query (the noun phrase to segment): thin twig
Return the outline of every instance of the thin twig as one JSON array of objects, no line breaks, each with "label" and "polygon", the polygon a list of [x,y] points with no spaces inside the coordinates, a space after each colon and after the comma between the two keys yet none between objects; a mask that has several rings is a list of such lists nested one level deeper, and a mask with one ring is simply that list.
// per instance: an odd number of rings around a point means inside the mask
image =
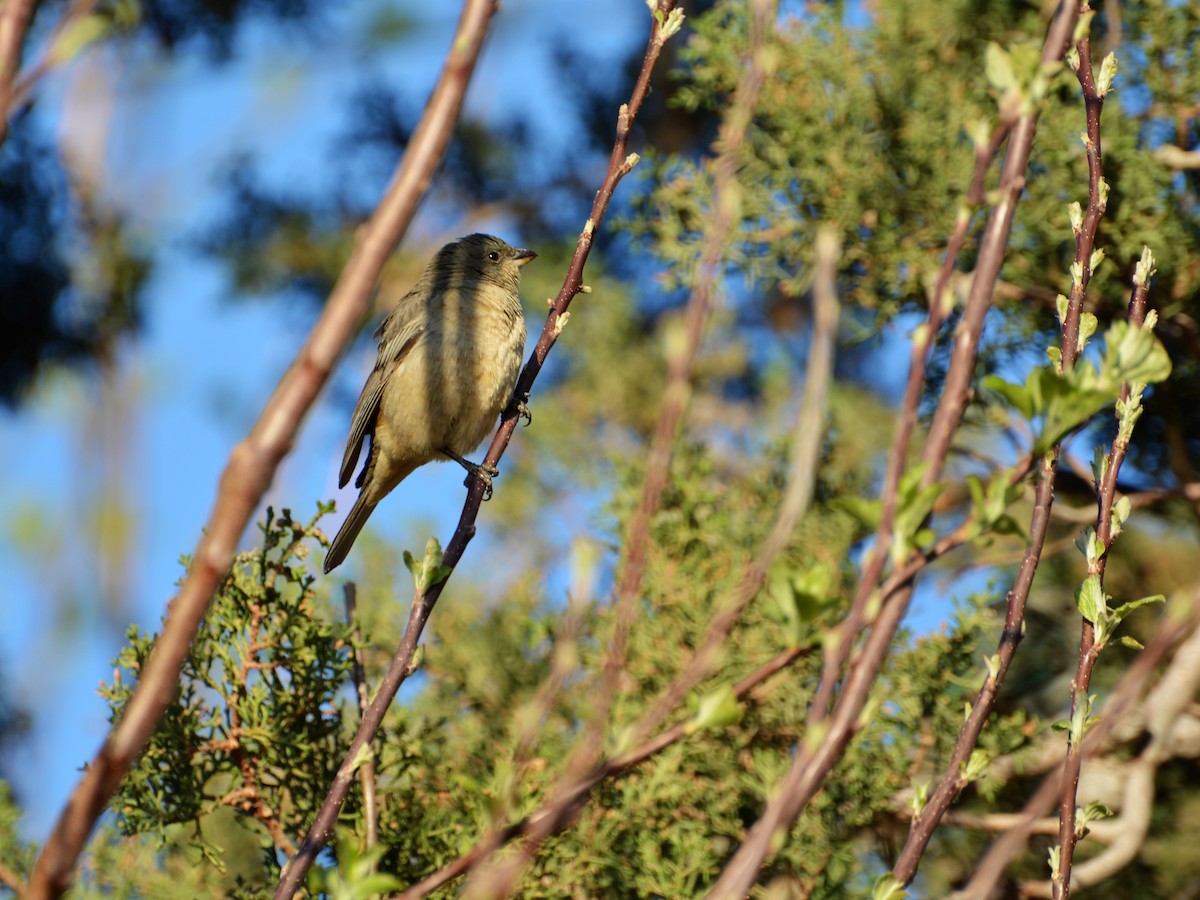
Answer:
[{"label": "thin twig", "polygon": [[[1107,189],[1103,182],[1100,119],[1104,97],[1098,89],[1092,67],[1090,34],[1085,33],[1079,43],[1077,76],[1083,94],[1086,116],[1086,149],[1089,177],[1088,208],[1081,227],[1076,234],[1075,275],[1069,300],[1069,312],[1063,324],[1063,371],[1070,370],[1080,349],[1078,340],[1080,317],[1091,272],[1095,233],[1106,206]],[[1053,896],[1058,900],[1069,898],[1072,861],[1077,838],[1075,824],[1075,802],[1082,759],[1080,746],[1072,732],[1068,732],[1068,748],[1061,787],[1059,849],[1058,866],[1053,876]],[[1116,477],[1125,449],[1120,440],[1114,441],[1105,480],[1096,486],[1099,491],[1097,534],[1105,553],[1089,567],[1088,576],[1098,575],[1102,589],[1107,553],[1112,541],[1112,506],[1116,491]],[[1075,722],[1087,702],[1092,671],[1101,648],[1096,645],[1094,623],[1082,616],[1077,671],[1071,685],[1071,721]],[[1143,285],[1134,290],[1143,292],[1140,303],[1130,303],[1130,320],[1137,316],[1144,317],[1145,289]],[[1080,0],[1080,15],[1090,12],[1089,0]],[[1128,385],[1121,388],[1122,399],[1128,399]]]},{"label": "thin twig", "polygon": [[[667,360],[668,371],[662,406],[652,438],[642,492],[623,543],[627,555],[613,600],[614,634],[603,665],[588,726],[558,785],[549,792],[551,797],[572,797],[571,784],[590,778],[600,756],[604,732],[638,608],[650,538],[650,526],[670,477],[670,468],[677,431],[690,402],[693,365],[713,306],[726,246],[736,225],[737,207],[727,200],[737,189],[737,173],[741,152],[761,87],[767,76],[764,48],[773,24],[775,4],[766,0],[757,0],[753,13],[749,62],[723,120],[718,139],[719,150],[713,165],[712,216],[685,311],[685,341]],[[540,842],[542,836],[536,835],[523,846],[520,854],[505,861],[492,872],[481,872],[477,879],[494,897],[508,893]],[[542,823],[557,823],[563,817],[552,799]],[[635,742],[652,728],[633,738]]]},{"label": "thin twig", "polygon": [[25,35],[38,0],[6,0],[0,7],[0,146],[7,136],[9,119],[14,97],[14,83],[19,66]]},{"label": "thin twig", "polygon": [[52,33],[45,42],[37,62],[26,66],[25,70],[15,82],[8,97],[6,112],[8,118],[16,116],[24,106],[28,104],[35,85],[53,68],[62,63],[55,56],[60,40],[67,31],[89,15],[97,4],[98,0],[74,0],[55,26]]},{"label": "thin twig", "polygon": [[[1059,463],[1060,445],[1056,445],[1041,461],[1029,533],[1030,539],[1023,553],[1018,576],[1006,598],[1006,617],[997,652],[989,663],[989,671],[958,737],[944,776],[926,805],[914,818],[908,839],[893,869],[893,876],[902,884],[910,883],[934,830],[960,790],[967,785],[965,767],[992,709],[1024,630],[1024,610],[1043,551],[1053,499],[1053,489]],[[1082,276],[1073,282],[1067,314],[1062,324],[1061,350],[1064,367],[1069,369],[1078,355],[1079,324],[1085,298],[1095,235],[1104,206],[1100,183],[1099,110],[1089,107],[1089,131],[1095,125],[1094,143],[1089,146],[1089,209],[1076,233],[1076,264]],[[1090,61],[1084,61],[1080,68],[1080,81],[1092,83]],[[1079,47],[1082,54],[1087,40]]]},{"label": "thin twig", "polygon": [[[414,597],[408,622],[395,654],[299,853],[288,865],[274,896],[279,900],[291,897],[331,834],[336,818],[351,786],[359,752],[374,738],[398,689],[414,670],[413,659],[421,634],[436,603],[475,532],[475,524],[486,486],[480,477],[471,477],[459,521],[442,559],[447,576]],[[496,468],[513,435],[521,408],[567,320],[568,308],[573,298],[583,290],[582,271],[589,255],[595,231],[600,226],[618,182],[636,165],[636,155],[626,155],[632,124],[649,90],[650,76],[669,34],[655,20],[643,64],[629,102],[619,110],[616,136],[608,170],[576,246],[564,283],[552,304],[544,329],[519,377],[512,400],[502,415],[501,425],[488,450],[482,468]],[[660,0],[659,7],[664,23],[675,4],[675,0]],[[490,17],[494,2],[487,3]]]},{"label": "thin twig", "polygon": [[[356,607],[357,591],[355,582],[348,582],[343,586],[344,604],[347,621],[353,628],[354,645],[352,674],[360,717],[365,715],[370,702],[370,694],[365,671],[365,654],[362,647],[361,629],[357,622],[357,611]],[[375,757],[372,748],[360,767],[363,798],[363,810],[365,822],[364,844],[367,850],[377,843],[378,810],[377,805]]]},{"label": "thin twig", "polygon": [[[394,900],[417,900],[469,871],[483,861],[495,848],[531,834],[553,811],[545,807],[479,842],[471,851],[428,876],[399,895]],[[690,722],[684,720],[625,754],[605,762],[583,779],[569,786],[569,801],[564,808],[574,810],[584,801],[594,787],[609,778],[622,774],[690,735]],[[749,698],[753,690],[796,661],[812,652],[814,647],[788,648],[733,687],[734,697],[742,701]],[[563,823],[560,818],[549,830],[558,831]]]},{"label": "thin twig", "polygon": [[15,871],[4,864],[0,862],[0,883],[7,887],[14,892],[17,897],[23,896],[25,889],[25,883]]},{"label": "thin twig", "polygon": [[955,269],[958,255],[965,243],[972,218],[970,210],[984,201],[986,174],[1010,130],[1010,124],[1002,123],[994,131],[988,144],[976,146],[976,165],[964,207],[960,212],[929,300],[929,311],[920,333],[912,342],[910,366],[896,433],[889,453],[881,492],[882,504],[881,517],[849,612],[837,627],[838,635],[829,645],[811,714],[816,722],[827,716],[840,673],[866,621],[866,612],[872,592],[882,576],[891,545],[891,534],[896,511],[899,483],[907,462],[909,449],[917,424],[920,401],[924,391],[928,362],[949,306],[946,302],[946,293]]},{"label": "thin twig", "polygon": [[[1082,756],[1087,757],[1101,751],[1123,720],[1126,712],[1138,704],[1147,684],[1160,664],[1183,637],[1195,630],[1200,622],[1200,592],[1193,596],[1188,614],[1180,619],[1169,615],[1164,617],[1154,635],[1123,675],[1104,706],[1103,713],[1098,723],[1086,733],[1081,750]],[[1032,797],[1027,801],[1017,824],[991,846],[980,862],[967,885],[953,896],[954,900],[982,900],[992,895],[1008,864],[1024,847],[1035,823],[1049,812],[1060,789],[1063,768],[1057,767],[1043,781]]]},{"label": "thin twig", "polygon": [[70,885],[74,865],[98,816],[156,726],[174,693],[183,661],[215,591],[229,569],[237,545],[283,458],[294,445],[301,423],[358,327],[384,263],[405,231],[448,145],[496,0],[467,0],[460,24],[440,78],[392,182],[371,219],[359,231],[354,250],[309,337],[267,403],[249,435],[231,452],[212,511],[183,585],[172,603],[161,633],[122,716],[78,784],[39,857],[27,896],[31,900],[60,896]]},{"label": "thin twig", "polygon": [[[681,674],[631,730],[630,743],[643,741],[676,709],[687,691],[710,672],[715,653],[744,609],[758,592],[775,557],[783,550],[810,502],[819,456],[839,307],[834,286],[839,255],[835,235],[823,230],[816,246],[817,269],[814,280],[814,344],[809,356],[805,393],[794,431],[794,448],[788,482],[776,521],[755,560],[748,565],[730,599],[711,623],[698,651]],[[688,722],[683,722],[645,743],[639,749],[601,765],[552,792],[550,801],[524,821],[485,836],[470,853],[410,888],[402,897],[417,898],[469,870],[500,846],[523,836],[539,840],[562,829],[595,785],[660,751],[687,734]],[[814,648],[808,647],[788,649],[732,689],[739,699],[761,682]]]},{"label": "thin twig", "polygon": [[[893,595],[884,597],[879,615],[867,637],[857,664],[851,669],[819,744],[800,746],[781,787],[713,887],[710,897],[719,898],[747,895],[778,834],[784,834],[811,799],[857,729],[858,718],[911,597],[912,581],[899,586]],[[1013,127],[1001,177],[1000,200],[992,210],[982,238],[975,274],[960,324],[941,400],[935,413],[922,458],[926,466],[921,485],[936,483],[965,406],[983,324],[1003,259],[1032,146],[1037,117],[1035,112],[1021,116]],[[1074,3],[1062,3],[1050,27],[1042,52],[1042,61],[1051,62],[1063,58],[1076,17]]]}]

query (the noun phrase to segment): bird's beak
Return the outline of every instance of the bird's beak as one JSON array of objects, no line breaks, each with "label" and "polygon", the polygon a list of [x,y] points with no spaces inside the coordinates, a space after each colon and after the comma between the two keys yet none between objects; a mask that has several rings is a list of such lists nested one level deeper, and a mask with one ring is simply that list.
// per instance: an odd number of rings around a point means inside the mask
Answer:
[{"label": "bird's beak", "polygon": [[537,254],[533,251],[526,249],[516,249],[513,259],[514,259],[518,266],[523,266],[537,257]]}]

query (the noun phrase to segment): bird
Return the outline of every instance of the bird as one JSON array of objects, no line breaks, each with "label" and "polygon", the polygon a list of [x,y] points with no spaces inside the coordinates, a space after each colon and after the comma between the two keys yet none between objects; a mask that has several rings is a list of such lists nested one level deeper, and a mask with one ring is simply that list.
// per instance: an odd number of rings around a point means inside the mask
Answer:
[{"label": "bird", "polygon": [[410,291],[403,296],[376,331],[377,357],[355,407],[339,475],[339,488],[346,485],[355,471],[364,441],[370,439],[366,461],[355,483],[361,492],[331,544],[323,567],[326,574],[342,563],[365,522],[382,499],[418,467],[435,460],[454,460],[489,486],[495,471],[465,459],[486,437],[513,394],[523,355],[526,329],[519,293],[521,269],[538,255],[487,234],[470,234],[440,248]]}]

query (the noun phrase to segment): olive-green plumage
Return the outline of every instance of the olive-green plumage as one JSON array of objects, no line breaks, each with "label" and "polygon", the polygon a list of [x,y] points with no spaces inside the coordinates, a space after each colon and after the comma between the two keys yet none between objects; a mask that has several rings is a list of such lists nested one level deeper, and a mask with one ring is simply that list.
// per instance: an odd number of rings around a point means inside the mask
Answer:
[{"label": "olive-green plumage", "polygon": [[417,467],[434,460],[466,457],[487,435],[511,397],[520,368],[525,338],[525,325],[519,296],[520,268],[537,255],[489,235],[473,234],[441,247],[414,287],[400,301],[377,330],[378,356],[355,407],[338,483],[343,487],[351,478],[365,438],[371,437],[366,462],[355,484],[362,491],[329,549],[324,568],[326,574],[341,563],[375,506]]}]

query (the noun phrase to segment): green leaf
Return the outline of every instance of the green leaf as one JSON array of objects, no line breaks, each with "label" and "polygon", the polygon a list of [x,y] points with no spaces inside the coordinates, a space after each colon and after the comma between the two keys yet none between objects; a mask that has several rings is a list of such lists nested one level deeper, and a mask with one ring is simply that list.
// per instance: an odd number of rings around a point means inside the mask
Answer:
[{"label": "green leaf", "polygon": [[877,529],[882,517],[882,505],[878,499],[870,500],[853,496],[842,496],[834,498],[830,503],[833,507],[846,513],[861,523],[870,530]]},{"label": "green leaf", "polygon": [[70,22],[55,42],[49,54],[49,61],[52,66],[62,65],[74,59],[88,47],[108,36],[113,28],[109,17],[98,15],[88,15]]},{"label": "green leaf", "polygon": [[1007,91],[1017,86],[1017,81],[1013,69],[1012,61],[1008,53],[1004,49],[994,42],[988,42],[985,49],[985,74],[989,84],[1000,91]]},{"label": "green leaf", "polygon": [[696,713],[689,722],[686,729],[689,734],[704,729],[725,727],[739,721],[742,715],[742,708],[730,684],[723,684],[699,699]]},{"label": "green leaf", "polygon": [[1148,327],[1135,327],[1124,321],[1116,321],[1106,332],[1106,352],[1104,364],[1105,373],[1118,384],[1122,382],[1139,382],[1150,384],[1161,382],[1169,376],[1172,368],[1168,353]]},{"label": "green leaf", "polygon": [[423,559],[419,563],[407,549],[403,554],[403,558],[405,565],[413,576],[415,589],[418,594],[422,594],[430,588],[444,581],[453,569],[442,565],[443,554],[440,543],[435,537],[431,537],[428,541]]},{"label": "green leaf", "polygon": [[1098,574],[1094,573],[1087,577],[1081,586],[1075,591],[1075,603],[1077,608],[1086,620],[1094,624],[1107,620],[1108,616],[1108,611],[1105,597]]},{"label": "green leaf", "polygon": [[1165,596],[1161,594],[1144,597],[1144,598],[1124,604],[1111,611],[1111,615],[1114,622],[1120,622],[1136,609],[1152,604],[1159,603],[1165,603]]},{"label": "green leaf", "polygon": [[1033,419],[1037,413],[1030,392],[1024,387],[1008,381],[996,375],[989,375],[983,379],[982,386],[986,389],[1000,396],[1014,409],[1027,419]]},{"label": "green leaf", "polygon": [[902,883],[889,873],[882,876],[874,883],[870,900],[901,900],[910,896]]}]

